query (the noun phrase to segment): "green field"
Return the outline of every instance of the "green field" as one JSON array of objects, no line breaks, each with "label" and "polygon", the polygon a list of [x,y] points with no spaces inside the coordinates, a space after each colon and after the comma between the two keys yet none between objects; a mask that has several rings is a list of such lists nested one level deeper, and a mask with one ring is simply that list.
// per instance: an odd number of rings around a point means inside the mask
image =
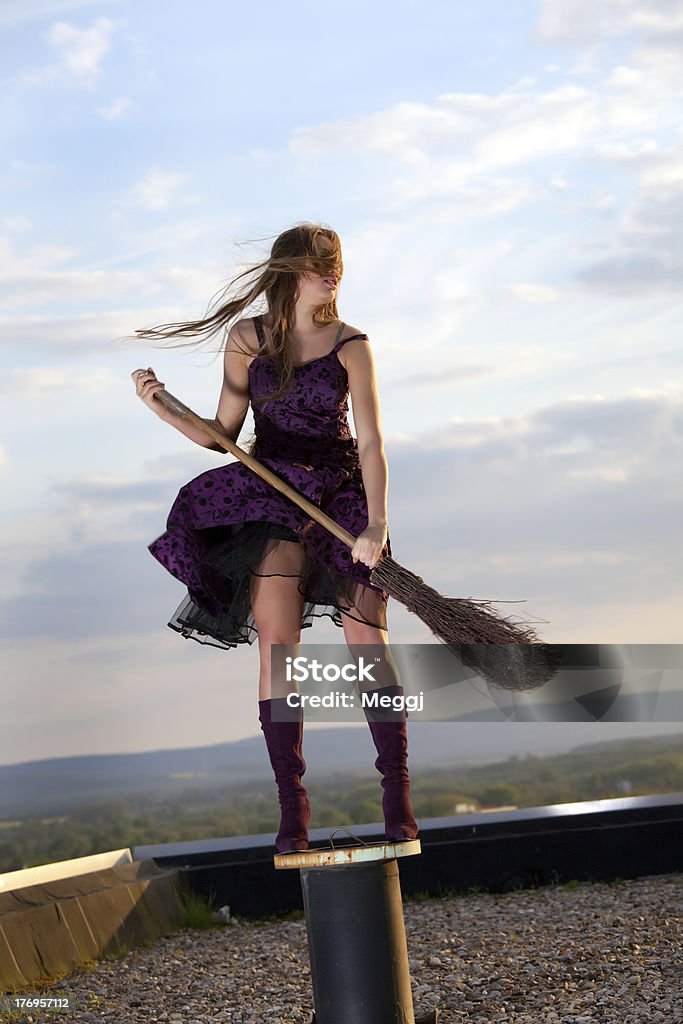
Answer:
[{"label": "green field", "polygon": [[[676,736],[589,744],[558,756],[517,756],[491,764],[414,771],[411,779],[413,806],[418,819],[456,814],[456,805],[474,806],[477,810],[514,806],[519,808],[568,802],[683,791],[683,738]],[[130,846],[276,831],[279,817],[275,787],[260,781],[207,790],[188,785],[179,795],[134,799],[111,799],[83,806],[68,816],[0,821],[0,873]],[[380,776],[370,765],[362,774],[337,774],[323,781],[305,778],[312,806],[311,829],[382,820]]]}]

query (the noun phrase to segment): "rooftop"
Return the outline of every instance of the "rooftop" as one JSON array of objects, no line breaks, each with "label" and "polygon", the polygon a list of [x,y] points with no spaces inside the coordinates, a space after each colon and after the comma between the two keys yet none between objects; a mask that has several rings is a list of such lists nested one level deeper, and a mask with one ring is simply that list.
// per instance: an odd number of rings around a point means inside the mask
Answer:
[{"label": "rooftop", "polygon": [[[416,1014],[439,1007],[439,1024],[551,1024],[635,1024],[642,1021],[675,1024],[683,1021],[683,873],[674,873],[606,883],[569,883],[499,894],[477,893],[426,899],[407,898],[404,907]],[[289,1024],[309,1024],[313,1010],[305,924],[302,917],[277,921],[240,919],[205,930],[193,929],[161,938],[152,947],[134,949],[121,958],[76,969],[68,978],[38,986],[42,994],[67,993],[76,1004],[78,1024],[101,1021],[131,1024],[172,1021]],[[24,1019],[54,1024],[55,1015],[39,1010]]]}]

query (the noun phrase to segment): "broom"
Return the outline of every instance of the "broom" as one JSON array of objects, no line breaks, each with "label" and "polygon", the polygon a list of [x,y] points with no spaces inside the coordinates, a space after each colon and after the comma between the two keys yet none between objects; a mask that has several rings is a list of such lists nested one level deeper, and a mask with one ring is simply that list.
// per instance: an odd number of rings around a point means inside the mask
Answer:
[{"label": "broom", "polygon": [[[552,677],[562,657],[560,652],[551,645],[541,644],[532,629],[500,616],[491,610],[492,601],[444,597],[409,570],[388,556],[381,559],[370,572],[370,583],[383,589],[421,619],[424,624],[466,664],[480,672],[496,685],[509,690],[529,690],[542,685]],[[352,549],[357,539],[279,476],[233,442],[229,437],[206,422],[163,387],[155,392],[155,397],[170,409],[187,419],[302,509],[312,518]]]}]

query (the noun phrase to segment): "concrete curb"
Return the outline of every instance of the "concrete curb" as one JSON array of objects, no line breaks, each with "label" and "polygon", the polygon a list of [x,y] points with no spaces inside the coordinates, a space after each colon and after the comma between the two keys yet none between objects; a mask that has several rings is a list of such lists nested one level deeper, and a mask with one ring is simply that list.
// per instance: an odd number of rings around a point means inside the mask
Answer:
[{"label": "concrete curb", "polygon": [[182,884],[177,868],[159,868],[153,860],[142,860],[74,876],[47,881],[0,893],[0,988],[7,990],[20,989],[40,980],[67,973],[88,961],[96,960],[109,953],[118,953],[121,946],[135,946],[166,933],[179,923],[183,912]]}]

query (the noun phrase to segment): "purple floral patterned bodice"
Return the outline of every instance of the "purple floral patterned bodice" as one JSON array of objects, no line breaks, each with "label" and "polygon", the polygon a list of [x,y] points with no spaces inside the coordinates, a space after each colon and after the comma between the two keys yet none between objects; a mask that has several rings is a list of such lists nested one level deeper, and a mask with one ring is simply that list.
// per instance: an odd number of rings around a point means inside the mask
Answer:
[{"label": "purple floral patterned bodice", "polygon": [[[339,350],[351,337],[339,341],[329,353],[296,366],[289,391],[279,399],[260,404],[252,404],[255,439],[253,453],[256,458],[284,458],[316,465],[357,460],[357,443],[348,424],[348,403],[349,389],[347,373],[337,356]],[[250,397],[262,398],[278,389],[274,360],[262,354],[255,357],[249,365],[249,383]],[[255,321],[262,353],[266,342],[258,316]],[[352,336],[366,338],[365,334]]]}]

